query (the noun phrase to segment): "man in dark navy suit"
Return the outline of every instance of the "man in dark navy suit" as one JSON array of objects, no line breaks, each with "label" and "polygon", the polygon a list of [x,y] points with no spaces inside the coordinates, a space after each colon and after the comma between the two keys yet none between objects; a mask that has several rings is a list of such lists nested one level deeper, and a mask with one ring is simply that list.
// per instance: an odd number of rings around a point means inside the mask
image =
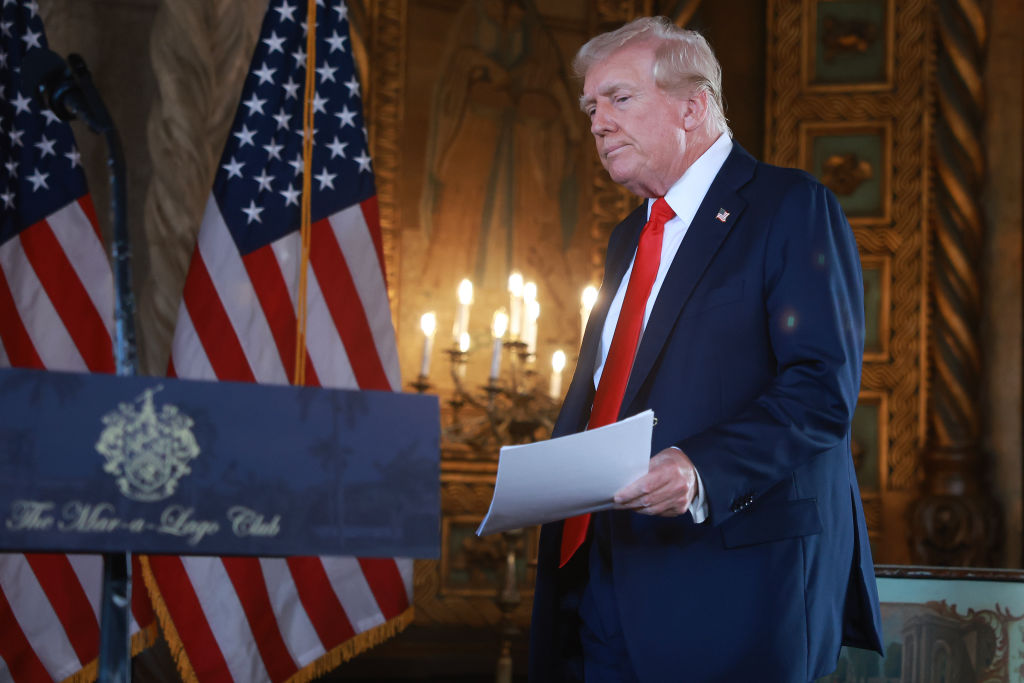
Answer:
[{"label": "man in dark navy suit", "polygon": [[602,162],[612,178],[645,201],[611,233],[600,297],[588,324],[578,364],[553,435],[571,434],[651,409],[656,415],[649,472],[614,495],[615,509],[548,525],[542,529],[531,637],[531,681],[804,683],[834,671],[841,643],[881,651],[877,594],[865,522],[850,452],[850,427],[859,389],[864,328],[861,272],[856,241],[834,195],[805,172],[761,164],[732,141],[721,103],[721,68],[704,38],[661,19],[644,18],[588,42],[573,63],[584,83],[581,101]]}]

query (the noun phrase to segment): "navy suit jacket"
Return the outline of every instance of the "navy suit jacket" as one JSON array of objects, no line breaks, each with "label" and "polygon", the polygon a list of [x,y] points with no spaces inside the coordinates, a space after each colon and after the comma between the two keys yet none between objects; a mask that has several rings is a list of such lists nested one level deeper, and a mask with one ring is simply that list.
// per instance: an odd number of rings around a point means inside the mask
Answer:
[{"label": "navy suit jacket", "polygon": [[[854,236],[833,194],[805,172],[761,164],[736,144],[701,204],[672,263],[644,331],[622,404],[621,418],[652,408],[657,419],[652,438],[652,454],[675,444],[689,456],[703,479],[710,519],[696,526],[689,514],[670,519],[614,510],[608,514],[612,572],[622,627],[634,668],[642,681],[808,681],[834,670],[841,643],[881,650],[878,601],[866,527],[850,451],[850,426],[859,391],[864,323],[861,269]],[[531,636],[531,678],[535,681],[565,681],[565,666],[579,658],[576,607],[587,570],[587,552],[579,552],[565,568],[557,569],[561,522],[542,528]],[[593,372],[608,308],[635,251],[646,216],[644,203],[611,233],[600,296],[586,329],[578,364],[553,434],[559,436],[585,429],[594,395]]]}]

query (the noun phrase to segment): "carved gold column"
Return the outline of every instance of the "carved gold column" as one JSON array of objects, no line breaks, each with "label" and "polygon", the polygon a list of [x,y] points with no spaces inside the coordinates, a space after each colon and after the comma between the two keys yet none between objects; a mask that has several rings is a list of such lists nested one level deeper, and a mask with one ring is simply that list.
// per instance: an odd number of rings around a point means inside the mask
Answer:
[{"label": "carved gold column", "polygon": [[371,152],[373,157],[386,273],[393,320],[398,320],[399,292],[395,286],[398,281],[400,227],[398,178],[402,155],[399,138],[403,122],[402,111],[404,92],[403,72],[405,61],[407,3],[396,0],[378,0],[369,4],[365,12],[369,26],[358,26],[370,51],[367,57],[369,74],[366,118],[371,122],[369,129]]},{"label": "carved gold column", "polygon": [[922,496],[911,508],[912,554],[914,561],[929,564],[963,566],[991,566],[997,563],[996,545],[1001,525],[1001,512],[984,484],[989,465],[980,444],[981,359],[978,340],[982,302],[980,267],[984,235],[981,201],[985,178],[982,126],[985,114],[982,69],[987,42],[987,3],[983,0],[941,0],[934,5],[936,41],[935,114],[932,144],[934,200],[931,215],[933,250],[931,288],[933,318],[930,351],[932,389],[929,416],[929,442],[923,457],[924,478]]}]

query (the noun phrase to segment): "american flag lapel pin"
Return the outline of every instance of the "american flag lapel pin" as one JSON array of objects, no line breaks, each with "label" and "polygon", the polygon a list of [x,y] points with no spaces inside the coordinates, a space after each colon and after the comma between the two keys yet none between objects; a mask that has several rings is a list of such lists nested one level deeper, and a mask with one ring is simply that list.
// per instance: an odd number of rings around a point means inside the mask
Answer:
[{"label": "american flag lapel pin", "polygon": [[723,208],[720,208],[715,218],[724,224],[731,213]]}]

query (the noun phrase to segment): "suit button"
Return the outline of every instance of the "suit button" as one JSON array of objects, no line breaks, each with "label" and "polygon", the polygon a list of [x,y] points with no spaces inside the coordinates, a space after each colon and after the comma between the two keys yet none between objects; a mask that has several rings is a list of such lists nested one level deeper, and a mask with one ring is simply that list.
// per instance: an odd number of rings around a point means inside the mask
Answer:
[{"label": "suit button", "polygon": [[747,493],[733,501],[730,506],[730,511],[737,512],[744,510],[751,505],[755,497],[753,493]]}]

